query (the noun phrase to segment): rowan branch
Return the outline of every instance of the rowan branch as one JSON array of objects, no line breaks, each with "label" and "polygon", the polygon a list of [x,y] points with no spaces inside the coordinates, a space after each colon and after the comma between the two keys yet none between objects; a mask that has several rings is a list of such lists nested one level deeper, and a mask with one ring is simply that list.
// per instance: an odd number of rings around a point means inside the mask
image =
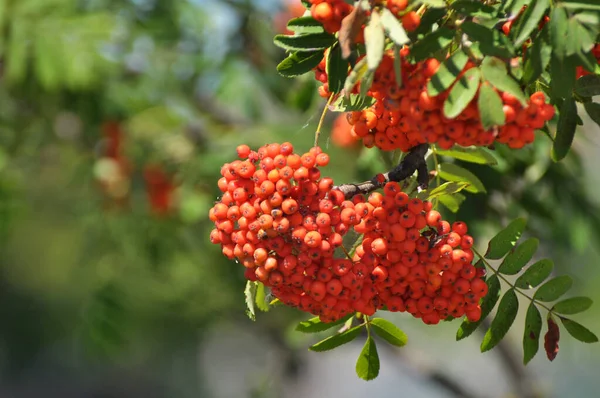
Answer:
[{"label": "rowan branch", "polygon": [[350,199],[357,194],[368,194],[373,191],[380,188],[388,182],[393,181],[400,182],[410,177],[416,172],[418,172],[417,180],[420,189],[426,189],[428,184],[429,179],[425,156],[429,147],[429,144],[420,144],[410,150],[401,162],[393,169],[383,174],[383,179],[378,175],[374,176],[371,180],[356,184],[346,184],[335,187],[344,193],[346,199]]}]

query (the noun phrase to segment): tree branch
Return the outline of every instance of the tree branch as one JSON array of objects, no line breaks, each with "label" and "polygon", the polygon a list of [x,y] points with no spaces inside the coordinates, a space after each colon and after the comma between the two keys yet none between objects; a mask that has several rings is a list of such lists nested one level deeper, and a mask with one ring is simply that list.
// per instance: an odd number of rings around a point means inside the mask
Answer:
[{"label": "tree branch", "polygon": [[[386,183],[392,181],[399,182],[408,178],[417,171],[418,173],[417,180],[419,184],[419,188],[423,189],[427,188],[429,179],[425,156],[429,147],[429,144],[420,144],[412,149],[398,165],[393,169],[383,174],[379,174],[375,176],[370,180],[357,184],[346,184],[335,187],[344,193],[347,200],[358,194],[367,194],[382,187]],[[380,176],[384,176],[382,180]]]}]

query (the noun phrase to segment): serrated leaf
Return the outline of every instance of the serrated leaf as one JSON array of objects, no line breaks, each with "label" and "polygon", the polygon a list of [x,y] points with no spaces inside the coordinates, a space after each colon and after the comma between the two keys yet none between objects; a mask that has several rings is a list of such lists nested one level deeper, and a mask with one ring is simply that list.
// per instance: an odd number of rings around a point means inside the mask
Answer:
[{"label": "serrated leaf", "polygon": [[457,182],[463,182],[469,184],[464,190],[474,193],[486,192],[485,188],[480,179],[471,172],[453,163],[441,163],[438,167],[438,172],[440,177],[448,181]]},{"label": "serrated leaf", "polygon": [[373,318],[371,321],[372,330],[374,330],[376,334],[384,339],[389,343],[396,346],[401,347],[407,344],[408,337],[402,330],[389,321],[382,318]]},{"label": "serrated leaf", "polygon": [[348,69],[349,65],[348,61],[343,59],[340,45],[336,42],[331,48],[328,55],[326,68],[328,77],[328,88],[331,93],[338,93],[343,89],[346,79],[348,76]]},{"label": "serrated leaf", "polygon": [[444,195],[449,195],[457,193],[465,189],[468,185],[467,183],[447,182],[429,191],[423,191],[418,194],[417,197],[423,200],[428,199],[432,199],[439,196]]},{"label": "serrated leaf", "polygon": [[459,193],[449,195],[440,195],[438,198],[439,202],[442,204],[452,212],[455,213],[460,209],[460,205],[463,203],[466,198],[465,196]]},{"label": "serrated leaf", "polygon": [[355,327],[341,333],[336,334],[325,339],[309,347],[309,350],[317,352],[327,351],[348,343],[355,339],[360,333],[364,325],[359,325]]},{"label": "serrated leaf", "polygon": [[481,316],[479,321],[475,322],[471,322],[465,319],[460,326],[457,332],[456,337],[457,342],[471,335],[480,325],[483,321],[491,312],[498,301],[499,300],[501,287],[499,279],[497,275],[493,275],[486,280],[486,284],[488,285],[488,294],[482,299],[481,306]]},{"label": "serrated leaf", "polygon": [[479,87],[481,74],[478,68],[472,68],[465,72],[463,76],[454,84],[443,106],[443,113],[445,117],[452,119],[460,115],[469,104],[476,94]]},{"label": "serrated leaf", "polygon": [[546,69],[550,62],[552,50],[552,46],[550,45],[549,30],[545,25],[541,32],[534,41],[530,51],[528,51],[523,73],[523,80],[527,83],[531,83],[541,76],[541,75]]},{"label": "serrated leaf", "polygon": [[591,74],[589,75],[585,75],[581,77],[576,81],[575,88],[575,93],[582,96],[587,97],[591,97],[596,95],[600,95],[600,75]]},{"label": "serrated leaf", "polygon": [[381,12],[381,23],[388,37],[397,45],[401,46],[410,42],[410,40],[407,34],[402,25],[389,9],[383,8]]},{"label": "serrated leaf", "polygon": [[484,337],[481,346],[481,352],[485,352],[495,347],[504,337],[512,325],[518,312],[519,303],[514,289],[509,289],[504,295],[500,301],[496,315]]},{"label": "serrated leaf", "polygon": [[368,68],[373,71],[377,69],[383,57],[385,42],[385,38],[384,29],[381,23],[380,13],[374,10],[364,30],[367,64]]},{"label": "serrated leaf", "polygon": [[364,380],[369,381],[374,379],[378,376],[380,368],[380,363],[375,342],[371,336],[369,336],[366,341],[356,363],[356,372],[359,377]]},{"label": "serrated leaf", "polygon": [[358,111],[366,109],[370,107],[375,104],[375,99],[371,97],[362,97],[357,94],[351,94],[348,96],[341,96],[336,99],[333,103],[329,105],[329,110],[333,112],[345,112]]},{"label": "serrated leaf", "polygon": [[593,303],[592,299],[588,297],[584,297],[575,297],[563,300],[558,302],[553,306],[552,310],[557,313],[568,315],[580,313],[585,311],[591,307]]},{"label": "serrated leaf", "polygon": [[549,0],[534,0],[525,10],[520,18],[514,34],[515,38],[514,43],[517,47],[522,45],[531,35],[533,31],[538,29],[539,23],[546,11],[550,6]]},{"label": "serrated leaf", "polygon": [[446,27],[442,27],[427,35],[422,39],[418,41],[412,46],[411,55],[417,61],[421,61],[432,56],[435,53],[447,47],[451,44],[454,37],[454,31]]},{"label": "serrated leaf", "polygon": [[583,104],[586,111],[589,116],[596,124],[600,126],[600,104],[592,102],[588,102]]},{"label": "serrated leaf", "polygon": [[524,230],[526,225],[526,220],[523,218],[518,218],[514,220],[505,228],[493,237],[490,241],[485,256],[486,258],[495,260],[500,259],[506,255],[516,244]]},{"label": "serrated leaf", "polygon": [[431,78],[427,85],[427,91],[430,96],[436,96],[445,91],[455,82],[458,76],[465,66],[468,60],[468,56],[464,51],[458,50],[442,63],[437,71]]},{"label": "serrated leaf", "polygon": [[335,42],[335,36],[328,33],[315,33],[313,34],[307,34],[295,36],[283,35],[276,35],[274,39],[274,44],[283,49],[292,51],[309,52],[313,52],[319,50],[323,50],[332,46]]},{"label": "serrated leaf", "polygon": [[556,300],[566,293],[572,286],[573,282],[572,278],[567,275],[563,275],[554,278],[541,285],[534,295],[534,299],[545,302],[550,302]]},{"label": "serrated leaf", "polygon": [[450,6],[451,9],[455,10],[459,13],[464,15],[473,16],[485,16],[491,18],[496,12],[495,8],[477,1],[469,0],[458,0],[453,2]]},{"label": "serrated leaf", "polygon": [[360,83],[360,90],[359,92],[361,97],[363,98],[367,97],[368,92],[374,80],[375,72],[374,70],[368,70],[366,74],[364,76]]},{"label": "serrated leaf", "polygon": [[298,33],[319,33],[324,32],[324,28],[322,24],[314,19],[312,16],[305,16],[297,18],[291,19],[287,24],[287,29],[293,32]]},{"label": "serrated leaf", "polygon": [[511,58],[513,55],[513,48],[507,37],[501,32],[470,21],[465,21],[461,26],[461,28],[469,37],[473,41],[479,43],[479,51],[483,54],[490,56],[496,56],[504,58]]},{"label": "serrated leaf", "polygon": [[257,281],[257,286],[255,298],[255,303],[258,309],[264,312],[268,312],[270,309],[270,307],[266,300],[267,294],[267,289],[263,283]]},{"label": "serrated leaf", "polygon": [[481,64],[481,71],[483,80],[487,81],[500,91],[507,92],[518,98],[525,107],[527,103],[527,98],[521,89],[518,82],[508,74],[505,63],[501,59],[494,57],[486,57]]},{"label": "serrated leaf", "polygon": [[552,148],[551,155],[552,159],[557,162],[563,159],[567,154],[572,144],[577,125],[577,109],[575,101],[570,95],[564,101],[561,107],[557,125],[557,129]]},{"label": "serrated leaf", "polygon": [[498,269],[498,272],[507,275],[515,275],[520,272],[525,265],[530,261],[537,250],[539,245],[539,240],[535,238],[529,238],[510,252],[505,258]]},{"label": "serrated leaf", "polygon": [[309,72],[317,66],[322,60],[324,55],[324,51],[319,51],[315,52],[295,52],[290,55],[279,63],[277,67],[277,70],[279,74],[285,77],[295,77]]},{"label": "serrated leaf", "polygon": [[539,349],[539,340],[541,336],[542,320],[541,314],[533,302],[528,306],[525,322],[525,326],[523,338],[523,353],[524,351],[523,363],[526,364],[536,355]]},{"label": "serrated leaf", "polygon": [[465,147],[454,146],[453,148],[446,150],[436,149],[436,153],[439,155],[446,156],[456,159],[471,163],[492,165],[493,166],[498,164],[498,162],[494,155],[488,150],[484,148],[475,146]]},{"label": "serrated leaf", "polygon": [[353,317],[355,315],[350,314],[334,322],[327,323],[320,321],[319,317],[315,317],[305,321],[300,322],[296,327],[295,330],[302,333],[316,333],[331,329],[345,322]]},{"label": "serrated leaf", "polygon": [[257,285],[256,282],[247,281],[246,286],[244,292],[245,296],[246,308],[246,314],[250,319],[254,321],[256,320],[255,309],[255,305]]},{"label": "serrated leaf", "polygon": [[525,272],[515,281],[515,286],[522,289],[528,289],[534,287],[536,287],[549,277],[552,272],[554,265],[552,260],[546,259],[542,259],[527,268]]},{"label": "serrated leaf", "polygon": [[362,80],[365,75],[369,70],[367,65],[367,61],[366,57],[365,57],[355,64],[352,70],[345,81],[344,88],[346,95],[349,95],[360,80]]},{"label": "serrated leaf", "polygon": [[478,109],[480,116],[480,120],[483,127],[486,131],[495,126],[500,126],[505,124],[505,115],[503,109],[503,102],[499,94],[488,84],[483,83],[480,87],[478,101]]},{"label": "serrated leaf", "polygon": [[560,317],[561,322],[569,334],[576,339],[582,342],[591,343],[598,342],[598,337],[592,332],[586,328],[582,325],[576,322],[566,318]]}]

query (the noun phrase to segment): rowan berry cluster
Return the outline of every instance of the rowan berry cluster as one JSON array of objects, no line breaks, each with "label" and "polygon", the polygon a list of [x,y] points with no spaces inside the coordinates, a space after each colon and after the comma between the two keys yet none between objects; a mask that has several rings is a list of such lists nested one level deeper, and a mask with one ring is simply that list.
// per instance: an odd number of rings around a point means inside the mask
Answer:
[{"label": "rowan berry cluster", "polygon": [[[443,113],[443,105],[453,87],[464,73],[475,66],[472,62],[468,62],[454,84],[437,96],[429,96],[427,86],[431,78],[438,70],[440,63],[435,59],[430,59],[414,64],[406,62],[407,48],[400,52],[402,59],[402,85],[398,87],[393,65],[394,61],[393,54],[387,52],[375,74],[374,80],[368,94],[376,99],[375,105],[365,110],[353,112],[347,116],[355,134],[362,138],[364,145],[369,148],[375,146],[384,150],[399,149],[406,152],[416,145],[424,143],[437,143],[442,149],[447,149],[456,144],[464,146],[488,146],[497,141],[516,149],[533,142],[535,129],[543,127],[547,121],[553,118],[555,111],[554,107],[546,103],[545,95],[541,92],[533,93],[525,107],[509,92],[498,92],[503,102],[505,124],[485,130],[482,125],[477,105],[478,94],[455,119],[448,119]],[[315,69],[316,78],[321,81],[326,80],[326,75],[322,64]],[[326,96],[331,95],[324,85],[320,90],[321,95]]]},{"label": "rowan berry cluster", "polygon": [[[308,0],[311,5],[310,11],[313,18],[322,24],[325,30],[330,33],[337,33],[341,28],[342,20],[351,13],[354,7],[343,0]],[[399,17],[405,30],[410,32],[416,30],[420,24],[421,20],[420,15],[414,11],[406,11],[409,1],[407,0],[388,0],[385,5],[393,14]],[[384,1],[375,1],[374,4],[382,4]],[[362,30],[359,36],[362,37]],[[356,41],[362,41],[361,39]]]},{"label": "rowan berry cluster", "polygon": [[[478,300],[486,294],[487,285],[479,278],[480,274],[471,264],[474,255],[469,249],[473,242],[464,223],[449,224],[441,220],[440,214],[431,209],[431,203],[409,198],[394,181],[385,185],[384,194],[373,193],[366,199],[360,194],[347,201],[343,192],[334,188],[331,178],[321,178],[319,167],[327,165],[330,158],[317,147],[302,155],[294,154],[291,143],[265,145],[256,152],[244,145],[238,147],[239,160],[223,165],[218,185],[223,194],[208,214],[216,227],[210,234],[210,242],[221,245],[223,255],[243,263],[247,280],[262,282],[271,289],[272,294],[285,304],[319,316],[324,323],[334,321],[357,311],[371,316],[377,309],[387,308],[391,311],[407,311],[431,325],[449,316],[458,317],[466,314],[471,321],[479,318]],[[365,237],[351,259],[343,244],[343,237],[352,229]]]},{"label": "rowan berry cluster", "polygon": [[365,284],[361,298],[353,304],[356,310],[367,314],[385,306],[390,311],[408,312],[428,324],[435,324],[449,317],[458,318],[464,315],[471,321],[478,321],[481,315],[480,299],[487,294],[488,287],[481,277],[485,271],[472,265],[474,256],[471,250],[473,238],[467,234],[467,225],[463,222],[456,222],[451,225],[441,219],[440,213],[432,209],[432,203],[411,197],[401,191],[399,183],[389,182],[384,187],[383,194],[376,192],[370,195],[367,203],[371,205],[359,224],[353,228],[364,235],[363,241],[354,254],[355,269],[360,268],[371,276]]}]

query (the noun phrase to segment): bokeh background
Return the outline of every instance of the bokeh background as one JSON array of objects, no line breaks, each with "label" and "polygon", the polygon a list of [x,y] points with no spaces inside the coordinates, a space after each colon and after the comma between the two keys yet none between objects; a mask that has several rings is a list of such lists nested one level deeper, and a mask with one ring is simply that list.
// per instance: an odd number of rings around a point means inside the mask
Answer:
[{"label": "bokeh background", "polygon": [[[286,20],[299,13],[299,0],[0,0],[0,397],[196,397],[401,397],[597,397],[599,387],[600,345],[578,343],[564,332],[558,357],[551,365],[541,352],[526,369],[521,364],[522,313],[501,347],[485,354],[478,353],[482,334],[455,343],[456,321],[430,328],[403,314],[387,316],[409,334],[409,345],[401,350],[379,345],[382,367],[380,378],[367,384],[354,375],[354,362],[361,348],[359,341],[329,353],[309,353],[306,348],[320,337],[295,334],[293,324],[308,315],[278,306],[252,322],[245,315],[243,270],[223,257],[207,238],[212,226],[206,214],[216,199],[220,165],[234,158],[236,145],[292,141],[301,152],[310,148],[323,105],[312,75],[290,80],[278,76],[274,67],[285,55],[271,43],[274,34],[284,32]],[[549,140],[541,133],[534,146],[513,152],[497,147],[498,166],[494,168],[464,164],[484,181],[490,195],[468,195],[458,215],[447,211],[445,217],[467,221],[480,249],[499,228],[518,215],[528,217],[527,235],[539,237],[543,244],[536,258],[549,257],[556,262],[556,272],[574,277],[573,295],[590,295],[598,304],[575,319],[600,333],[600,156],[600,128],[583,115],[573,151],[560,165],[549,160]],[[353,141],[343,120],[329,114],[321,142],[332,158],[329,175],[339,182],[362,181],[386,169],[386,159],[378,151],[363,149]]]}]

